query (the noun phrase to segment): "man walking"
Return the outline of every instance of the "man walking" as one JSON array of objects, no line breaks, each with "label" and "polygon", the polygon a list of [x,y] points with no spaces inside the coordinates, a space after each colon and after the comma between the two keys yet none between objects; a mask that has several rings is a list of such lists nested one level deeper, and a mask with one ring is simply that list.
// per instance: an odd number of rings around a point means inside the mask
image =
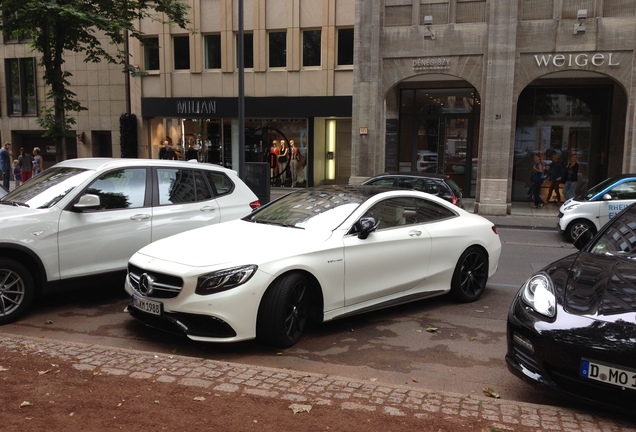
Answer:
[{"label": "man walking", "polygon": [[28,180],[32,177],[33,163],[33,156],[29,153],[27,153],[23,147],[20,150],[20,154],[18,158],[18,161],[21,172],[21,178],[22,184]]},{"label": "man walking", "polygon": [[3,173],[3,185],[8,191],[10,187],[10,181],[12,173],[11,158],[11,144],[6,141],[2,149],[0,149],[0,168]]}]

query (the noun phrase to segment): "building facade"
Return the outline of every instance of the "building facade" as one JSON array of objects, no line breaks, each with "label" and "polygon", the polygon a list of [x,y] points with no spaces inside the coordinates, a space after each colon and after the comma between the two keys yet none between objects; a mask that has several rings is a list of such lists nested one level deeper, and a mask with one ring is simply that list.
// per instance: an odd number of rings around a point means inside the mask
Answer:
[{"label": "building facade", "polygon": [[625,0],[385,0],[373,1],[357,0],[353,112],[352,182],[386,170],[433,171],[450,175],[462,187],[465,196],[475,197],[476,211],[488,215],[509,214],[511,202],[528,200],[528,189],[534,154],[539,154],[548,168],[555,160],[565,164],[574,154],[579,162],[578,192],[610,175],[636,170],[634,151],[634,103],[636,92],[634,69],[634,50],[636,46],[636,2]]}]

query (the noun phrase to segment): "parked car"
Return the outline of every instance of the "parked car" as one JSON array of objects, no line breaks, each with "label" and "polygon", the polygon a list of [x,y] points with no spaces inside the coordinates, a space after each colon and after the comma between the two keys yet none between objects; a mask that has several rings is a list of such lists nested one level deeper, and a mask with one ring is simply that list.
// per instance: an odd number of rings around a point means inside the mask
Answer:
[{"label": "parked car", "polygon": [[416,162],[416,168],[418,172],[425,172],[434,173],[437,168],[438,155],[436,152],[425,150],[418,150],[418,158]]},{"label": "parked car", "polygon": [[603,406],[633,414],[636,401],[636,206],[632,205],[614,218],[590,241],[593,236],[591,231],[584,232],[574,241],[580,251],[548,265],[525,282],[513,302],[509,312],[507,324],[507,364],[510,371],[519,377],[534,384],[563,392],[569,396],[590,402],[595,406]]},{"label": "parked car", "polygon": [[[287,194],[239,220],[187,232],[149,244],[130,258],[125,288],[132,298],[127,310],[131,315],[147,325],[186,336],[196,341],[231,342],[257,338],[266,344],[288,348],[301,338],[308,320],[322,322],[392,305],[450,293],[457,300],[467,302],[477,300],[484,291],[488,278],[497,270],[501,245],[495,226],[485,218],[467,212],[437,197],[417,191],[381,188],[372,186],[335,186],[304,189]],[[174,254],[175,250],[188,250],[186,254]]]},{"label": "parked car", "polygon": [[591,188],[587,192],[565,202],[560,208],[557,224],[558,231],[565,235],[567,241],[574,241],[583,231],[588,230],[595,233],[616,214],[636,201],[636,174],[625,174],[609,178]]},{"label": "parked car", "polygon": [[[96,159],[69,159],[47,169],[0,199],[0,217],[2,224],[0,235],[0,324],[8,323],[27,310],[36,295],[86,277],[118,272],[123,280],[128,259],[137,250],[155,240],[191,229],[243,217],[260,204],[257,197],[238,177],[235,172],[218,166],[188,162],[133,159]],[[187,254],[189,247],[172,253]]]},{"label": "parked car", "polygon": [[449,176],[439,174],[412,172],[390,172],[375,176],[362,183],[365,185],[390,186],[416,190],[429,193],[440,197],[463,209],[462,196],[462,191],[459,187]]}]

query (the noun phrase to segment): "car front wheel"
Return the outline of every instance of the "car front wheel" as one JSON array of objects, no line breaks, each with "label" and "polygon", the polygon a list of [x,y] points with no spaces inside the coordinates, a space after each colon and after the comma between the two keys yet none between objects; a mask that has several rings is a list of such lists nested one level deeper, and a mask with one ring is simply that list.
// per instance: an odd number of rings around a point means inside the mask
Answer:
[{"label": "car front wheel", "polygon": [[12,322],[28,309],[32,302],[34,295],[34,285],[32,277],[24,266],[15,260],[3,258],[0,261],[0,325]]},{"label": "car front wheel", "polygon": [[294,345],[302,336],[308,319],[309,297],[309,284],[306,278],[300,274],[294,273],[284,276],[277,280],[266,293],[260,306],[257,323],[257,337],[260,341],[273,346],[284,348]]},{"label": "car front wheel", "polygon": [[477,247],[470,247],[461,255],[454,271],[451,283],[451,295],[457,300],[463,302],[471,302],[477,300],[482,294],[485,289],[488,277],[488,259],[486,253],[481,249]]},{"label": "car front wheel", "polygon": [[566,237],[569,242],[574,242],[584,231],[589,230],[593,233],[595,233],[595,229],[592,223],[583,219],[579,219],[570,223],[567,228],[565,234],[566,232]]}]

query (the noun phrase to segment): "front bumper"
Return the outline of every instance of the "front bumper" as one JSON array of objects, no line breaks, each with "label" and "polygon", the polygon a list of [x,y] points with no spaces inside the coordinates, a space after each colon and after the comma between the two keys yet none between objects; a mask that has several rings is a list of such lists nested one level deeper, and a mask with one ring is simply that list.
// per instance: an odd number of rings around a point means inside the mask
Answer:
[{"label": "front bumper", "polygon": [[[566,321],[571,317],[559,306],[556,319],[551,323],[540,318],[526,307],[520,299],[516,297],[509,312],[507,328],[507,345],[506,364],[509,371],[526,382],[560,392],[596,407],[602,407],[630,415],[635,415],[636,397],[636,390],[616,386],[580,377],[581,360],[584,358],[611,363],[633,362],[634,356],[633,350],[630,354],[612,351],[611,343],[603,344],[581,343],[580,330],[589,328],[584,325],[567,328]],[[577,316],[579,324],[590,324],[593,320]],[[565,317],[559,320],[559,315]]]}]

